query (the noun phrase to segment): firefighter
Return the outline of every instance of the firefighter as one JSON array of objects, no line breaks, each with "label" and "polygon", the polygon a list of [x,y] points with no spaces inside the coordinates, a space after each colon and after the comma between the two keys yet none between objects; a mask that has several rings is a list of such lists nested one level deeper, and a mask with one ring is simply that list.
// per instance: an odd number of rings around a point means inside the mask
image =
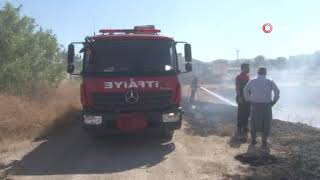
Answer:
[{"label": "firefighter", "polygon": [[243,135],[247,135],[248,129],[248,121],[250,114],[250,103],[245,100],[243,92],[243,89],[248,82],[249,80],[249,74],[250,70],[249,65],[250,64],[245,63],[241,64],[241,72],[236,78],[235,84],[236,86],[236,101],[238,105],[237,120],[237,131],[236,135],[240,137],[243,137]]},{"label": "firefighter", "polygon": [[198,86],[198,80],[197,76],[194,76],[194,77],[191,84],[191,88],[190,101],[191,104],[194,104],[196,93]]},{"label": "firefighter", "polygon": [[[258,77],[253,79],[248,82],[243,91],[245,99],[251,103],[251,133],[252,145],[256,145],[256,132],[262,132],[262,148],[267,150],[267,138],[268,138],[271,126],[272,114],[272,107],[279,99],[280,90],[274,81],[266,77],[267,71],[266,67],[260,67],[258,70]],[[273,99],[272,96],[272,90],[273,92]]]}]

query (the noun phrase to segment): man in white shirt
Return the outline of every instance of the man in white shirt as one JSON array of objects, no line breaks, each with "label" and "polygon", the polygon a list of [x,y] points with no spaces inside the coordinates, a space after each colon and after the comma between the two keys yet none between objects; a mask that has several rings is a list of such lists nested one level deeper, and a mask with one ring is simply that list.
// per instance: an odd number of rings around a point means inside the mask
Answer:
[{"label": "man in white shirt", "polygon": [[[266,77],[267,73],[267,69],[264,67],[260,67],[258,70],[258,75],[255,79],[250,80],[244,88],[244,96],[246,101],[250,102],[251,106],[251,131],[252,145],[256,145],[256,132],[262,132],[262,148],[267,148],[267,138],[268,138],[271,126],[272,114],[272,107],[279,99],[280,90],[274,81]],[[271,96],[273,91],[273,97]]]}]

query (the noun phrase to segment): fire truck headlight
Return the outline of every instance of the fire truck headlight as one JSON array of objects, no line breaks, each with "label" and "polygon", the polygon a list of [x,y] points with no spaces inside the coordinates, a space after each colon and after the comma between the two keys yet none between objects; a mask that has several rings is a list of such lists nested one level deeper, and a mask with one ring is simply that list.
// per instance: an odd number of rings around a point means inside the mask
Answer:
[{"label": "fire truck headlight", "polygon": [[98,125],[102,123],[102,116],[85,115],[84,115],[83,117],[84,121],[85,124],[94,125]]},{"label": "fire truck headlight", "polygon": [[163,114],[162,116],[163,122],[178,122],[180,119],[180,113],[176,112],[177,113],[173,113]]}]

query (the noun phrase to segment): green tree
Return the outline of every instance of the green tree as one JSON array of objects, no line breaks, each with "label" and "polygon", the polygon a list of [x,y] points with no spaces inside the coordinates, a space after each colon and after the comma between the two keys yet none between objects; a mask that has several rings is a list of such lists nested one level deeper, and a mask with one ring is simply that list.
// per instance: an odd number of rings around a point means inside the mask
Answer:
[{"label": "green tree", "polygon": [[55,85],[61,81],[65,76],[63,62],[63,57],[59,45],[55,36],[50,30],[44,30],[36,24],[34,19],[20,14],[21,7],[14,7],[11,3],[6,3],[2,9],[0,9],[0,92],[19,94],[29,92],[43,84],[50,85]]}]

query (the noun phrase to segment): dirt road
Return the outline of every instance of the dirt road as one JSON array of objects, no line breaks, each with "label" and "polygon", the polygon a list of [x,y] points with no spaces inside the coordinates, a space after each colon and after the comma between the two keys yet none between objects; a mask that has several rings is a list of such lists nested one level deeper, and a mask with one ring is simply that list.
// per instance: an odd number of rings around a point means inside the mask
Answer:
[{"label": "dirt road", "polygon": [[[250,147],[248,143],[242,143],[233,139],[234,121],[236,114],[236,108],[228,105],[212,103],[207,102],[199,104],[197,112],[194,116],[186,115],[181,130],[176,131],[174,138],[171,142],[161,142],[161,139],[155,134],[143,134],[114,136],[107,138],[97,140],[93,140],[88,137],[77,124],[48,137],[43,137],[39,139],[39,145],[29,152],[20,160],[16,161],[11,169],[9,169],[7,179],[27,180],[48,179],[123,179],[204,179],[270,179],[276,177],[286,177],[287,175],[273,162],[268,162],[258,165],[241,161],[236,157],[248,154],[249,150],[254,153],[260,150]],[[277,152],[271,150],[273,155],[280,157]]]},{"label": "dirt road", "polygon": [[[275,125],[275,132],[279,132],[272,139],[270,160],[260,156],[256,159],[250,155],[259,152],[260,142],[255,148],[246,143],[237,142],[232,136],[233,132],[232,121],[225,121],[224,118],[233,120],[234,109],[225,105],[215,105],[215,109],[211,111],[210,120],[194,119],[187,116],[183,124],[182,129],[176,132],[173,141],[164,143],[156,135],[148,134],[125,136],[116,136],[96,141],[88,138],[79,126],[75,125],[51,136],[40,139],[39,145],[14,163],[9,169],[7,179],[20,179],[24,180],[43,179],[147,179],[272,179],[299,179],[299,177],[307,177],[301,179],[317,179],[317,173],[310,174],[307,167],[314,165],[314,161],[310,161],[309,153],[302,153],[308,156],[303,162],[295,157],[301,157],[301,153],[295,154],[286,151],[288,146],[294,148],[300,144],[310,142],[310,143],[301,147],[314,147],[309,144],[315,145],[312,155],[318,156],[318,145],[314,143],[319,135],[319,131],[306,127],[304,132],[305,136],[301,136],[301,139],[293,141],[292,129],[297,129],[298,125],[277,121]],[[303,163],[302,167],[296,166]],[[279,146],[279,142],[284,145]],[[311,152],[309,148],[306,152]]]},{"label": "dirt road", "polygon": [[42,143],[22,159],[10,173],[8,179],[28,179],[32,180],[37,179],[140,179],[209,179],[230,178],[234,175],[240,176],[242,172],[241,167],[247,167],[233,158],[241,151],[246,151],[246,146],[234,148],[230,148],[229,138],[208,133],[202,134],[194,130],[198,129],[188,123],[184,122],[183,128],[176,133],[172,142],[163,143],[156,135],[148,134],[125,136],[118,136],[95,141],[87,137],[80,127],[76,125],[68,129],[63,132],[48,138],[44,138]]},{"label": "dirt road", "polygon": [[188,109],[181,130],[176,131],[173,141],[163,143],[157,135],[148,134],[117,136],[96,140],[89,139],[77,123],[63,130],[59,130],[48,136],[37,138],[36,142],[23,142],[15,149],[23,149],[23,151],[9,151],[0,157],[8,163],[0,164],[0,178],[29,180],[40,179],[140,179],[242,179],[319,179],[320,166],[318,162],[319,152],[319,145],[320,130],[311,127],[279,121],[274,121],[270,142],[271,156],[266,159],[264,155],[252,158],[252,154],[260,153],[260,141],[256,147],[252,147],[247,143],[242,143],[232,138],[236,116],[236,108],[222,103],[203,94],[198,97],[198,102],[195,109]]},{"label": "dirt road", "polygon": [[[163,142],[156,134],[143,134],[115,136],[97,140],[90,139],[77,123],[72,126],[48,136],[37,138],[36,146],[21,145],[25,151],[19,156],[13,152],[9,152],[16,158],[8,160],[17,160],[9,165],[0,165],[0,178],[5,176],[9,179],[25,180],[44,179],[130,179],[223,179],[294,179],[298,177],[318,177],[308,171],[309,164],[304,162],[302,167],[296,167],[297,156],[290,151],[287,152],[287,147],[294,149],[303,142],[317,142],[314,138],[320,137],[318,130],[307,127],[302,131],[298,144],[295,134],[291,134],[293,129],[302,129],[299,125],[275,121],[273,132],[277,132],[271,138],[271,155],[266,160],[264,156],[251,156],[260,152],[260,141],[255,148],[246,143],[240,142],[233,137],[236,114],[236,108],[216,101],[201,101],[210,99],[204,95],[199,97],[199,101],[193,110],[188,110],[181,130],[176,131],[174,138],[171,142]],[[318,152],[318,148],[314,148],[313,152]],[[302,147],[309,147],[309,144]]]}]

